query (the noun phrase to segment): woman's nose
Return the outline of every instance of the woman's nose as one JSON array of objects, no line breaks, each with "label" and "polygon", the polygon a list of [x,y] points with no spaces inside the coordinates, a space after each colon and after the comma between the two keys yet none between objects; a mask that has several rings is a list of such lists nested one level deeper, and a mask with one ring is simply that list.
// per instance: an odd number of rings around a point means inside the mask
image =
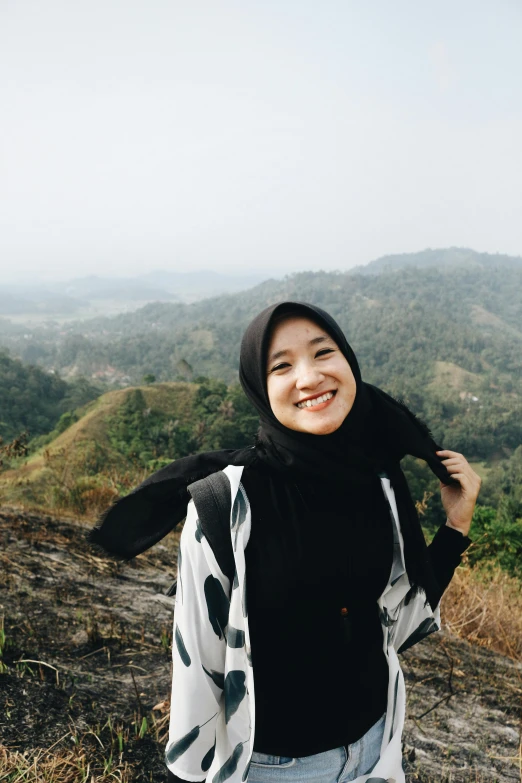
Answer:
[{"label": "woman's nose", "polygon": [[296,388],[300,390],[307,389],[312,389],[319,385],[325,378],[324,374],[316,368],[312,366],[307,366],[299,369],[296,382]]}]

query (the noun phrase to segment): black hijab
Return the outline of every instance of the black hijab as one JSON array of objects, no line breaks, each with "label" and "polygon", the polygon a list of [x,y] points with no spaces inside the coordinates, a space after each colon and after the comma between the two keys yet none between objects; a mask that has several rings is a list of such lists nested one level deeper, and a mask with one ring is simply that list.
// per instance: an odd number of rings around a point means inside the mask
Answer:
[{"label": "black hijab", "polygon": [[[363,382],[356,358],[342,331],[333,318],[319,307],[299,302],[284,302],[266,308],[251,322],[243,337],[240,358],[240,381],[246,394],[260,415],[261,425],[257,444],[242,449],[209,452],[179,459],[152,475],[128,495],[116,502],[101,518],[99,523],[89,534],[89,540],[111,553],[126,558],[132,558],[158,542],[184,518],[190,497],[187,488],[192,483],[229,465],[249,467],[259,460],[277,471],[324,472],[330,477],[339,477],[371,492],[380,472],[386,470],[395,491],[404,540],[407,571],[412,585],[425,587],[428,596],[436,589],[425,542],[415,508],[399,463],[406,453],[423,459],[439,479],[447,484],[454,482],[435,453],[438,449],[427,428],[404,405],[377,388]],[[350,365],[356,382],[356,397],[350,413],[335,433],[319,436],[290,430],[278,421],[271,410],[266,387],[266,359],[274,320],[287,314],[300,314],[321,326],[335,341]]]},{"label": "black hijab", "polygon": [[[450,476],[435,453],[438,448],[432,439],[428,430],[406,407],[379,389],[363,382],[356,357],[343,332],[333,318],[319,307],[299,302],[286,302],[266,308],[251,322],[244,335],[241,347],[240,380],[246,394],[259,413],[261,422],[259,437],[265,460],[277,469],[294,468],[305,473],[323,473],[327,476],[366,482],[378,473],[385,470],[408,454],[424,459],[439,479],[447,483]],[[335,342],[349,363],[356,382],[356,396],[351,410],[339,428],[331,434],[319,436],[291,430],[279,422],[272,411],[267,392],[266,360],[274,323],[286,315],[302,316],[314,322],[324,329]]]}]

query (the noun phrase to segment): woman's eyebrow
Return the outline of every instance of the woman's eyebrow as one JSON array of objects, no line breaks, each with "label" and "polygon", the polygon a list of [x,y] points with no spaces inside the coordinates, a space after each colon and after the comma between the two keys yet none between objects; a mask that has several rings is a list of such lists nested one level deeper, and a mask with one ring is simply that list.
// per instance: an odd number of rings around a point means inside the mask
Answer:
[{"label": "woman's eyebrow", "polygon": [[322,335],[324,336],[319,336],[310,340],[309,345],[313,345],[324,342],[329,341],[333,340],[332,339],[329,335]]},{"label": "woman's eyebrow", "polygon": [[[326,335],[322,335],[314,338],[308,342],[310,346],[333,340],[330,336]],[[289,353],[289,349],[283,349],[276,352],[269,357],[269,363],[270,363],[283,356]]]},{"label": "woman's eyebrow", "polygon": [[285,349],[284,349],[277,352],[276,352],[269,357],[269,363],[270,363],[283,356],[287,354],[289,350]]}]

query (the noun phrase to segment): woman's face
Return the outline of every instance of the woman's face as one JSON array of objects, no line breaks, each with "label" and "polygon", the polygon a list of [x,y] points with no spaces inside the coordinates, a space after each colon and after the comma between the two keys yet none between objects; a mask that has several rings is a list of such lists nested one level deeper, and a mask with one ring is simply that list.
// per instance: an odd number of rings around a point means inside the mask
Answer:
[{"label": "woman's face", "polygon": [[280,423],[292,430],[320,435],[330,434],[339,428],[351,409],[356,395],[356,382],[349,364],[335,342],[322,327],[303,317],[290,317],[281,322],[274,328],[268,351],[267,372],[267,391],[272,411]]}]

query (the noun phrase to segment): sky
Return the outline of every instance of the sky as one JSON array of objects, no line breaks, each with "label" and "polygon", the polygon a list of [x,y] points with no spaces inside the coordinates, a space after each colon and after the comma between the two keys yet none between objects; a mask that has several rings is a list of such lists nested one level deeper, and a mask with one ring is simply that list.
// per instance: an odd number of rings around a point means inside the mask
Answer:
[{"label": "sky", "polygon": [[145,0],[0,0],[0,281],[64,278],[87,274],[114,276],[145,273],[154,269],[285,272],[309,269],[346,269],[386,254],[452,246],[471,247],[481,252],[522,254],[522,7],[520,0],[439,0],[435,3],[412,0]]}]

